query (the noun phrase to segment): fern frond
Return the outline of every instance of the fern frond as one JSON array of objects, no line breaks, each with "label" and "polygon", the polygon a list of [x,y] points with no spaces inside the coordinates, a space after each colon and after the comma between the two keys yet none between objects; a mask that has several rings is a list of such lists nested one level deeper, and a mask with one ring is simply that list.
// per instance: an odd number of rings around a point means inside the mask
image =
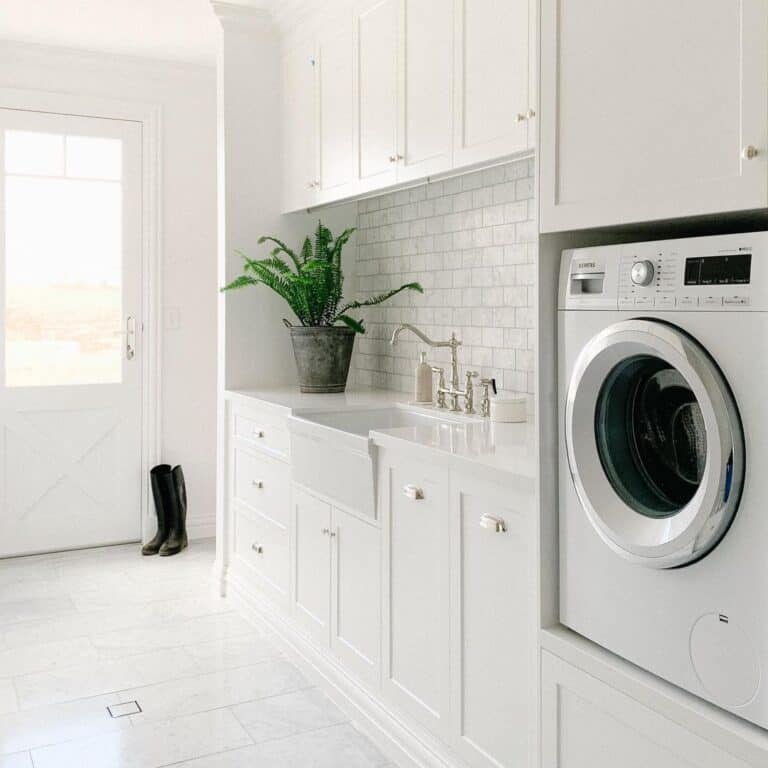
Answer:
[{"label": "fern frond", "polygon": [[345,313],[351,309],[357,309],[363,307],[377,305],[386,301],[402,291],[407,290],[412,290],[423,294],[423,287],[417,282],[413,282],[402,285],[398,288],[368,298],[362,301],[357,301],[347,304],[340,310],[339,315]]},{"label": "fern frond", "polygon": [[298,270],[300,264],[299,260],[294,251],[287,246],[283,241],[271,236],[261,236],[257,242],[262,245],[265,242],[273,242],[277,247],[272,251],[271,255],[274,256],[281,252],[285,253],[290,258],[297,270]]},{"label": "fern frond", "polygon": [[336,319],[351,328],[357,333],[364,334],[365,330],[362,319],[358,321],[352,318],[347,315],[339,315]]},{"label": "fern frond", "polygon": [[220,289],[221,292],[238,289],[246,286],[258,284],[260,281],[247,275],[242,275]]}]

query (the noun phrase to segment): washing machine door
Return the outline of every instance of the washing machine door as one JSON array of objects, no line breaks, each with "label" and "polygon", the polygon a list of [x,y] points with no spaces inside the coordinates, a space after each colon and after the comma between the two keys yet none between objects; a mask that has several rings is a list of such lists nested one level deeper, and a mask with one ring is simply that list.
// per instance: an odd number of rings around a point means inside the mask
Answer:
[{"label": "washing machine door", "polygon": [[630,561],[656,568],[676,567],[698,560],[709,552],[725,534],[736,512],[744,480],[744,441],[740,418],[731,391],[714,361],[694,339],[673,325],[650,320],[629,320],[614,324],[594,337],[581,352],[575,364],[567,394],[565,432],[568,459],[575,488],[592,525],[611,549]]}]

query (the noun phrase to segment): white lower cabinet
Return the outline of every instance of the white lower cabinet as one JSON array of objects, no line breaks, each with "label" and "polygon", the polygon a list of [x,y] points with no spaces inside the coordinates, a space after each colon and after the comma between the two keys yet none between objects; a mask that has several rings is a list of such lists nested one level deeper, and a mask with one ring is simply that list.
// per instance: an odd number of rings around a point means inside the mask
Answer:
[{"label": "white lower cabinet", "polygon": [[377,682],[379,677],[380,593],[380,532],[377,526],[332,506],[295,485],[292,493],[294,514],[294,619],[318,642],[329,647],[349,670],[366,681]]},{"label": "white lower cabinet", "polygon": [[470,767],[516,767],[534,764],[536,682],[535,678],[536,646],[533,589],[535,578],[531,556],[534,531],[531,497],[514,489],[476,479],[469,475],[454,473],[451,479],[451,506],[455,560],[453,564],[453,601],[451,614],[453,706],[453,744]]},{"label": "white lower cabinet", "polygon": [[383,686],[386,697],[436,735],[447,740],[450,732],[449,711],[449,536],[450,532],[449,511],[448,472],[431,464],[396,459],[382,465],[380,477],[385,562],[383,595],[384,633],[384,657]]},{"label": "white lower cabinet", "polygon": [[382,465],[380,479],[385,561],[383,595],[384,645],[383,692],[389,701],[437,736],[471,768],[517,768],[535,763],[536,664],[533,487],[517,489],[514,480],[507,484],[413,460],[387,457]]},{"label": "white lower cabinet", "polygon": [[677,712],[667,699],[660,705],[661,694],[646,699],[636,685],[627,684],[625,692],[548,652],[542,651],[542,768],[649,768],[755,768],[766,765],[765,752],[750,746],[748,739],[740,739],[734,729],[720,728],[680,707]]},{"label": "white lower cabinet", "polygon": [[330,630],[330,544],[331,506],[293,485],[292,494],[294,549],[294,618],[309,634],[319,641],[327,644]]}]

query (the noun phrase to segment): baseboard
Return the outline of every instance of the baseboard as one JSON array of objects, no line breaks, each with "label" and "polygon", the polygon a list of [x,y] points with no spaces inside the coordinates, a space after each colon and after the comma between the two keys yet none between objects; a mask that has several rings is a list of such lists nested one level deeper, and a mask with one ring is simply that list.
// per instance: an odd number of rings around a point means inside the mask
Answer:
[{"label": "baseboard", "polygon": [[280,613],[259,595],[256,588],[237,573],[227,568],[226,580],[227,596],[246,619],[261,627],[265,625],[274,632],[274,639],[299,666],[309,679],[324,691],[385,754],[402,768],[462,768],[462,764],[439,741],[413,724],[407,723],[353,677],[331,656],[293,628]]},{"label": "baseboard", "polygon": [[216,525],[215,519],[208,522],[197,523],[188,521],[186,527],[189,540],[196,540],[214,538],[216,534]]}]

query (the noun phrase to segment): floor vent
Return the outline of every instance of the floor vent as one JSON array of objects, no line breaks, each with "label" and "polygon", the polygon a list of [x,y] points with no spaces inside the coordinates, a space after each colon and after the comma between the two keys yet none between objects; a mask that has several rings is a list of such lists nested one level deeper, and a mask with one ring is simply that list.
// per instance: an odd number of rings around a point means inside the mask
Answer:
[{"label": "floor vent", "polygon": [[137,701],[132,701],[113,705],[107,707],[107,710],[112,718],[118,718],[141,713],[142,710]]}]

